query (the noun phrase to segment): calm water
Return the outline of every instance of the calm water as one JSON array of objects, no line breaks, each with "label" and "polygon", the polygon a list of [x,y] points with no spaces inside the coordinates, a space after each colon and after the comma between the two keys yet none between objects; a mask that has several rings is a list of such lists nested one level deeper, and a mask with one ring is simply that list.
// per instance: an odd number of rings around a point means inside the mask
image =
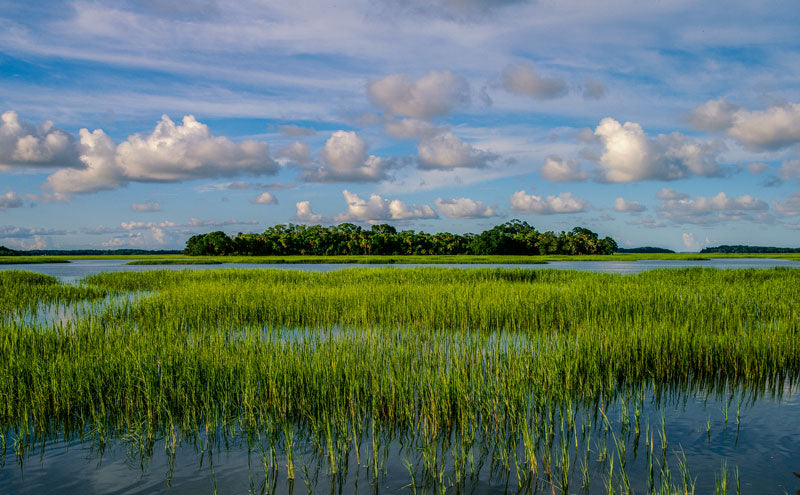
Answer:
[{"label": "calm water", "polygon": [[255,264],[230,263],[205,265],[125,265],[130,260],[74,260],[69,263],[0,265],[0,270],[7,269],[27,270],[55,276],[66,282],[74,282],[83,277],[97,273],[123,271],[137,272],[155,270],[201,270],[230,268],[271,269],[282,269],[323,272],[350,268],[419,267],[484,268],[565,269],[609,273],[627,274],[661,268],[705,267],[724,269],[788,267],[800,268],[800,261],[794,260],[755,258],[714,258],[704,261],[662,260],[618,261],[556,261],[545,264],[522,265],[518,264],[448,264],[444,265],[428,264]]},{"label": "calm water", "polygon": [[[337,479],[329,475],[327,461],[311,454],[309,444],[299,443],[295,449],[296,480],[292,483],[286,478],[285,457],[279,453],[277,478],[266,481],[261,457],[257,450],[249,452],[243,442],[234,440],[226,446],[221,443],[211,446],[184,441],[177,451],[172,468],[162,440],[155,443],[152,453],[144,455],[119,441],[110,443],[102,455],[88,443],[62,442],[29,452],[21,465],[10,451],[6,453],[4,467],[0,468],[0,493],[19,494],[63,493],[108,494],[137,494],[160,493],[187,494],[216,492],[221,494],[256,493],[412,493],[409,471],[403,458],[416,465],[420,458],[416,446],[403,446],[396,440],[388,444],[386,460],[378,479],[374,479],[364,459],[369,457],[369,442],[366,438],[361,447],[362,465],[357,464],[352,453],[346,477]],[[721,475],[723,462],[727,463],[729,493],[735,493],[735,473],[737,468],[743,494],[794,493],[800,486],[800,480],[792,472],[800,470],[800,410],[797,386],[784,390],[783,397],[768,397],[740,404],[742,396],[705,397],[696,395],[678,396],[658,405],[646,400],[641,415],[641,436],[636,439],[631,423],[627,433],[621,433],[619,404],[608,409],[615,435],[625,441],[627,470],[633,493],[647,493],[646,429],[649,424],[654,439],[657,474],[661,455],[660,423],[663,414],[667,441],[666,456],[674,484],[680,485],[680,464],[684,458],[698,494],[714,493],[715,484]],[[585,439],[578,432],[579,454],[573,453],[569,493],[606,494],[610,458],[614,459],[617,474],[619,464],[612,435],[599,432],[596,424],[589,437],[592,445],[588,466],[589,487],[586,491],[581,486]],[[490,476],[488,459],[479,475],[459,490],[450,485],[446,493],[502,494],[519,493],[514,472]],[[542,478],[539,493],[551,493],[546,479]],[[432,487],[418,486],[417,493],[437,493]],[[452,479],[452,463],[448,463],[443,479]],[[578,412],[578,425],[592,420]],[[632,417],[632,406],[627,407],[628,418]],[[601,453],[606,447],[608,452],[604,459]],[[553,457],[560,455],[556,446]]]}]

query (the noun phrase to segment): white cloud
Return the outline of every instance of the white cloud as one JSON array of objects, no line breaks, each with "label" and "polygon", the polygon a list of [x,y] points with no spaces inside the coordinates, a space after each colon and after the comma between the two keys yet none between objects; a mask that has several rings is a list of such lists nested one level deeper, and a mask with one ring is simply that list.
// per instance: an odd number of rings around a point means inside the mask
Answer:
[{"label": "white cloud", "polygon": [[547,180],[565,182],[585,180],[588,176],[587,172],[582,171],[579,163],[575,160],[565,160],[560,157],[555,155],[551,155],[546,158],[541,170],[541,177]]},{"label": "white cloud", "polygon": [[138,204],[135,203],[131,205],[131,210],[139,212],[156,212],[161,211],[160,203],[153,201],[149,201],[144,203]]},{"label": "white cloud", "polygon": [[739,110],[739,107],[723,99],[711,100],[693,109],[689,116],[690,123],[698,130],[713,131],[722,131],[727,129],[733,125],[735,113]]},{"label": "white cloud", "polygon": [[390,166],[391,162],[373,155],[367,156],[365,143],[355,132],[339,130],[333,133],[327,141],[321,152],[322,164],[315,170],[309,171],[302,175],[303,180],[315,182],[338,182],[345,181],[356,182],[377,181],[386,178],[386,169]]},{"label": "white cloud", "polygon": [[800,178],[800,159],[794,159],[796,160],[783,161],[780,168],[778,172],[779,177],[784,181],[788,181],[795,178]]},{"label": "white cloud", "polygon": [[665,222],[659,221],[654,218],[650,216],[645,215],[640,217],[635,220],[627,223],[630,225],[639,226],[647,228],[662,228],[667,227],[668,224]]},{"label": "white cloud", "polygon": [[458,106],[467,103],[469,99],[469,85],[465,79],[448,71],[432,71],[415,81],[405,74],[391,74],[368,85],[368,92],[373,103],[378,107],[393,115],[412,117],[420,119],[428,119],[449,114]]},{"label": "white cloud", "polygon": [[147,245],[145,238],[141,232],[131,232],[125,236],[120,236],[114,237],[106,241],[101,242],[101,246],[107,248],[139,247],[143,247]]},{"label": "white cloud", "polygon": [[120,225],[123,229],[129,231],[133,230],[137,230],[159,228],[172,228],[180,226],[180,224],[171,221],[153,222],[131,221],[129,222],[121,222]]},{"label": "white cloud", "polygon": [[239,175],[270,175],[276,173],[279,167],[269,156],[267,143],[252,140],[235,143],[226,137],[212,136],[207,126],[199,122],[191,115],[185,116],[181,124],[177,125],[165,115],[148,136],[134,135],[115,148],[112,140],[100,129],[90,132],[86,129],[80,129],[81,160],[86,168],[79,169],[61,169],[50,175],[43,186],[59,193],[87,193],[118,188],[130,182],[174,182],[202,178],[232,177]]},{"label": "white cloud", "polygon": [[391,220],[405,220],[439,218],[436,213],[429,205],[408,205],[402,201],[385,199],[376,194],[372,193],[367,201],[344,189],[343,194],[347,207],[346,211],[336,216],[335,220],[341,222],[347,221],[372,222]]},{"label": "white cloud", "polygon": [[799,190],[792,193],[789,198],[782,202],[774,201],[772,203],[776,211],[786,216],[796,216],[800,215],[800,190]]},{"label": "white cloud", "polygon": [[450,169],[460,167],[470,167],[477,168],[485,166],[491,161],[497,158],[495,154],[475,148],[451,133],[447,132],[421,141],[418,146],[419,162],[420,168],[427,169]]},{"label": "white cloud", "polygon": [[402,119],[390,119],[386,121],[385,126],[386,132],[393,137],[400,139],[419,139],[428,138],[440,132],[442,129],[427,121],[413,118],[404,118]]},{"label": "white cloud", "polygon": [[773,106],[761,111],[754,111],[740,110],[735,113],[733,124],[728,130],[728,134],[739,141],[748,148],[756,150],[774,150],[800,142],[800,104],[790,104]]},{"label": "white cloud", "polygon": [[100,128],[90,133],[86,128],[79,131],[82,151],[80,159],[86,167],[82,169],[61,169],[48,176],[43,187],[53,190],[57,194],[90,193],[102,190],[115,189],[127,183],[122,170],[117,166],[115,159],[115,149],[113,141]]},{"label": "white cloud", "polygon": [[634,201],[627,201],[621,197],[617,197],[614,203],[614,210],[620,212],[638,213],[647,210],[646,206],[645,206],[638,202]]},{"label": "white cloud", "polygon": [[263,192],[253,200],[251,200],[251,203],[256,204],[277,204],[278,202],[277,198],[269,192]]},{"label": "white cloud", "polygon": [[503,72],[502,77],[503,86],[507,90],[513,93],[525,95],[537,99],[547,99],[554,98],[565,95],[567,91],[566,83],[562,79],[552,78],[545,78],[538,75],[530,63],[525,62],[507,67]]},{"label": "white cloud", "polygon": [[55,128],[51,121],[47,121],[37,126],[21,121],[16,111],[6,111],[0,115],[0,169],[15,166],[48,168],[63,167],[80,167],[79,152],[77,144],[73,136],[65,131]]},{"label": "white cloud", "polygon": [[689,195],[684,193],[679,193],[674,190],[670,188],[663,188],[655,195],[659,199],[666,200],[685,199],[689,197]]},{"label": "white cloud", "polygon": [[708,101],[693,110],[689,119],[697,129],[724,131],[749,149],[757,151],[775,150],[800,142],[800,104],[790,103],[770,106],[764,110],[757,110],[753,111],[742,108],[721,99]]},{"label": "white cloud", "polygon": [[510,197],[511,207],[514,212],[526,214],[537,214],[542,215],[549,214],[576,213],[584,211],[588,206],[588,202],[584,199],[574,196],[568,192],[559,194],[558,196],[550,195],[545,198],[534,195],[529,195],[523,191],[514,192]]},{"label": "white cloud", "polygon": [[[23,251],[28,250],[33,250],[46,249],[48,244],[46,238],[39,235],[34,235],[29,238],[10,238],[2,240],[2,244],[9,248]],[[1,234],[0,238],[2,238]]]},{"label": "white cloud", "polygon": [[316,214],[312,212],[311,206],[309,201],[301,201],[296,203],[296,219],[301,222],[314,223],[323,221],[323,216],[320,214]]},{"label": "white cloud", "polygon": [[68,230],[22,227],[7,225],[5,226],[0,226],[0,238],[7,239],[31,239],[35,237],[58,236],[69,234],[73,232]]},{"label": "white cloud", "polygon": [[661,134],[655,140],[646,135],[638,123],[627,122],[623,125],[612,118],[604,118],[595,130],[595,135],[601,139],[604,149],[598,165],[603,169],[603,179],[608,182],[629,182],[645,180],[672,180],[687,177],[693,174],[704,176],[717,176],[721,171],[716,159],[714,146],[709,143],[700,142],[676,132],[668,135]]},{"label": "white cloud", "polygon": [[5,193],[0,195],[0,212],[11,208],[17,208],[23,206],[23,199],[16,192],[12,191],[8,191]]},{"label": "white cloud", "polygon": [[482,201],[475,201],[469,198],[447,199],[437,198],[434,203],[438,211],[446,217],[453,218],[488,218],[500,215],[496,206],[486,206]]},{"label": "white cloud", "polygon": [[235,143],[228,138],[211,135],[209,128],[190,115],[184,117],[181,125],[176,125],[168,116],[164,115],[151,134],[146,136],[134,135],[117,147],[117,162],[128,180],[147,182],[170,182],[201,178],[228,177],[245,174],[256,175],[275,174],[279,167],[269,156],[267,143],[251,140]]},{"label": "white cloud", "polygon": [[300,165],[304,165],[310,162],[311,158],[310,146],[299,141],[297,141],[279,150],[278,157],[287,159]]},{"label": "white cloud", "polygon": [[768,211],[769,207],[767,203],[750,195],[745,195],[738,197],[728,197],[723,191],[712,197],[705,197],[699,196],[692,199],[666,199],[662,201],[659,212],[662,217],[679,223],[707,224],[738,220],[765,221],[768,219]]},{"label": "white cloud", "polygon": [[699,250],[700,244],[695,239],[693,233],[682,233],[682,239],[684,244],[688,249],[693,250]]}]

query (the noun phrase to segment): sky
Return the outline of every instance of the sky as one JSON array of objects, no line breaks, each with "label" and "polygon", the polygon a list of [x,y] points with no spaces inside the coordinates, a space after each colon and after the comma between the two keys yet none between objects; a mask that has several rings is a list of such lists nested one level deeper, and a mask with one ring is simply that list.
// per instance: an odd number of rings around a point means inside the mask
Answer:
[{"label": "sky", "polygon": [[278,223],[373,225],[386,222],[402,229],[477,233],[516,217],[541,230],[567,231],[578,225],[615,239],[621,247],[658,246],[686,252],[726,243],[800,247],[800,10],[795,1],[683,1],[497,0],[185,1],[23,2],[0,0],[0,244],[15,249],[181,249],[190,235],[212,231],[259,232]]}]

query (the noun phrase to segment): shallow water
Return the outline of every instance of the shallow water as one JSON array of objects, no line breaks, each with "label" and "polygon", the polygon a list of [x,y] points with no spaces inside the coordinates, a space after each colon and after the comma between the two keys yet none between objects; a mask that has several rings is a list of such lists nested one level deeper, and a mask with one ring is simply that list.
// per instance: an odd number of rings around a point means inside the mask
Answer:
[{"label": "shallow water", "polygon": [[258,264],[230,263],[203,265],[127,265],[129,260],[74,260],[69,263],[0,265],[0,270],[16,269],[36,272],[54,276],[65,282],[75,282],[83,277],[103,272],[138,272],[156,270],[200,270],[234,268],[298,270],[313,272],[324,272],[352,268],[421,267],[478,268],[526,268],[535,270],[544,269],[562,269],[608,273],[632,274],[654,269],[668,268],[706,267],[724,269],[789,267],[800,268],[800,261],[768,258],[712,258],[708,260],[649,260],[627,261],[553,261],[546,264],[363,264]]},{"label": "shallow water", "polygon": [[[695,493],[712,493],[726,462],[729,492],[734,494],[737,469],[742,493],[793,493],[800,485],[800,480],[791,473],[800,469],[800,428],[796,428],[800,412],[799,387],[786,388],[783,397],[765,397],[751,401],[739,394],[708,397],[688,393],[657,404],[650,398],[644,401],[640,419],[641,433],[638,439],[634,436],[633,403],[623,413],[619,401],[606,410],[612,429],[605,432],[603,419],[581,408],[576,412],[578,448],[574,450],[575,436],[571,437],[570,493],[606,493],[610,459],[615,461],[614,487],[619,491],[619,458],[614,446],[614,438],[625,439],[626,467],[632,493],[648,493],[647,426],[654,441],[656,481],[663,458],[660,434],[661,417],[665,418],[667,444],[666,457],[674,484],[680,485],[680,463],[684,461],[695,484]],[[210,447],[203,437],[196,444],[189,440],[181,441],[172,461],[162,440],[155,443],[151,453],[142,454],[121,441],[110,442],[102,454],[89,443],[61,442],[28,453],[21,466],[11,451],[5,453],[5,465],[0,470],[0,493],[36,494],[43,493],[130,494],[161,493],[279,493],[413,493],[409,470],[404,459],[411,462],[418,484],[418,493],[439,493],[431,483],[422,483],[420,445],[402,445],[396,438],[385,449],[386,459],[376,480],[366,459],[371,456],[368,438],[361,444],[361,466],[357,465],[351,452],[346,476],[331,476],[325,456],[313,455],[309,442],[296,444],[295,453],[296,478],[292,484],[286,477],[286,457],[278,452],[276,476],[264,469],[258,448],[249,451],[243,440],[234,438],[226,447],[222,441]],[[488,457],[478,475],[455,487],[451,462],[447,462],[443,478],[447,493],[499,494],[520,492],[514,470],[490,474]],[[588,488],[582,487],[586,440],[581,433],[581,425],[591,423],[589,440],[592,450],[588,457]],[[548,477],[540,471],[539,493],[551,493]],[[628,417],[627,431],[621,427],[621,417]],[[553,450],[554,466],[560,451],[557,445]],[[554,477],[560,478],[559,468],[553,467]]]}]

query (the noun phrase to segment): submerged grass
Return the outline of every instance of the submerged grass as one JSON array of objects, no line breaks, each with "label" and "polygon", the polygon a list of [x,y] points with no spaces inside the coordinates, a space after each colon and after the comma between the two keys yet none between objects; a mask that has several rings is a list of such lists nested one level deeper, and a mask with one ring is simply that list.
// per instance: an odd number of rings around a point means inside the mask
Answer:
[{"label": "submerged grass", "polygon": [[[482,469],[474,464],[484,458],[501,471],[515,474],[520,487],[534,480],[565,492],[575,483],[578,452],[598,453],[578,431],[580,410],[595,427],[609,421],[592,417],[613,403],[647,395],[659,400],[677,391],[725,395],[735,388],[753,398],[763,393],[779,394],[800,377],[800,269],[741,270],[687,269],[652,271],[626,276],[569,271],[423,268],[353,269],[323,273],[272,270],[149,271],[92,275],[78,287],[61,286],[48,277],[20,272],[0,272],[0,310],[4,314],[61,298],[89,298],[135,291],[148,294],[102,307],[71,322],[47,325],[0,318],[0,397],[0,429],[3,449],[12,437],[16,449],[61,437],[90,435],[102,441],[135,433],[151,443],[160,438],[234,430],[269,454],[273,467],[275,447],[286,455],[285,473],[292,479],[297,471],[292,455],[296,441],[308,444],[326,460],[330,474],[342,470],[344,459],[364,455],[378,476],[381,446],[398,439],[418,453],[408,470],[434,485],[442,485],[445,464],[455,483]],[[624,440],[612,437],[610,453],[603,457],[610,491],[629,491]],[[668,494],[680,484],[668,474],[666,438],[662,438],[663,458],[650,456],[653,486]],[[634,424],[621,422],[623,432],[641,432],[637,405]]]}]

